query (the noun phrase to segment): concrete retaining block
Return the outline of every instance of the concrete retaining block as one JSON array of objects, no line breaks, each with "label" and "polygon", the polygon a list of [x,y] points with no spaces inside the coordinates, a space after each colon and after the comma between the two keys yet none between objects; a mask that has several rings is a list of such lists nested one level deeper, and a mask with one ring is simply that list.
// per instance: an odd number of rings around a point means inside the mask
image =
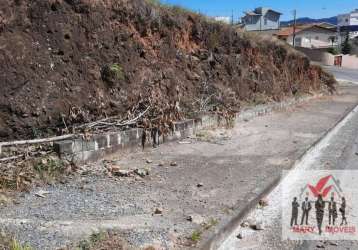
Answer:
[{"label": "concrete retaining block", "polygon": [[[93,162],[110,154],[114,154],[126,150],[131,150],[140,149],[142,142],[143,129],[139,128],[135,128],[123,131],[112,132],[94,136],[88,139],[77,138],[77,139],[60,141],[54,143],[54,149],[61,158],[69,159],[76,163],[82,163]],[[173,131],[167,135],[164,135],[159,138],[159,142],[162,143],[183,139],[196,133],[196,131],[206,129],[211,129],[219,127],[221,123],[218,114],[201,114],[195,119],[174,122]],[[274,111],[283,110],[295,104],[314,98],[314,96],[305,97],[296,99],[291,99],[278,103],[273,103],[266,105],[261,105],[242,111],[236,115],[236,120],[241,121],[270,113]],[[151,142],[145,144],[151,146]]]}]

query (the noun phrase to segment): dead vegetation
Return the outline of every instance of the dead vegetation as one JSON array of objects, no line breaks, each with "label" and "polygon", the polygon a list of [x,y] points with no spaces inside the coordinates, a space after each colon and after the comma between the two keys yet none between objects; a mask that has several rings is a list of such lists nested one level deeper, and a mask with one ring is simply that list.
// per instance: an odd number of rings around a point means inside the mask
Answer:
[{"label": "dead vegetation", "polygon": [[[76,132],[94,132],[98,129],[115,129],[119,127],[138,126],[154,128],[164,133],[169,130],[172,119],[182,119],[201,111],[218,113],[228,117],[246,103],[250,103],[259,96],[266,96],[268,100],[278,101],[285,96],[328,89],[333,92],[335,80],[316,66],[311,66],[307,58],[272,38],[260,38],[237,32],[229,26],[175,6],[164,6],[155,1],[129,0],[111,1],[97,1],[87,0],[15,1],[5,0],[0,9],[2,20],[0,32],[0,64],[3,72],[0,76],[0,140],[9,140],[19,138],[32,138]],[[147,112],[131,124],[121,124],[136,118],[149,107]],[[98,122],[92,127],[81,126]]]},{"label": "dead vegetation", "polygon": [[[40,153],[42,152],[47,152],[39,149],[32,148],[34,154],[30,157],[28,153],[17,159],[12,161],[0,163],[0,190],[5,192],[18,191],[24,191],[29,190],[32,186],[36,185],[51,184],[60,181],[64,181],[64,176],[72,174],[76,167],[71,163],[59,159],[56,155],[49,153]],[[29,149],[27,146],[25,150]]]},{"label": "dead vegetation", "polygon": [[104,232],[106,231],[103,231],[99,232],[93,233],[86,239],[84,239],[74,246],[68,246],[67,250],[73,249],[86,250],[110,250],[114,249],[123,250],[131,250],[135,249],[131,247],[123,240],[122,240],[119,234],[115,232],[110,231]]}]

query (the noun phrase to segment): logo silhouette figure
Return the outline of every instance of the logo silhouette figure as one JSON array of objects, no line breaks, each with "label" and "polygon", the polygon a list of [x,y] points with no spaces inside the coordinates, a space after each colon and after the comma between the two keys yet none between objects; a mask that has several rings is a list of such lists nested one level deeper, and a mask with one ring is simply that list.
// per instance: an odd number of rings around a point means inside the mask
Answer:
[{"label": "logo silhouette figure", "polygon": [[320,236],[322,232],[321,226],[322,228],[322,223],[324,215],[325,202],[324,201],[321,194],[319,194],[317,199],[315,203],[316,215],[317,222],[317,226],[319,231]]},{"label": "logo silhouette figure", "polygon": [[341,214],[342,218],[341,225],[340,223],[341,227],[344,223],[344,221],[346,226],[347,224],[347,220],[345,215],[346,203],[345,197],[342,197],[342,201],[341,206],[339,210]]},{"label": "logo silhouette figure", "polygon": [[334,198],[332,195],[331,200],[328,205],[329,217],[329,225],[335,225],[335,221],[338,215],[337,214],[337,205],[335,201],[334,202]]},{"label": "logo silhouette figure", "polygon": [[295,225],[299,225],[297,223],[298,214],[299,202],[298,204],[297,199],[298,198],[294,197],[292,203],[292,210],[291,219],[291,223],[290,224],[292,228],[293,224]]},{"label": "logo silhouette figure", "polygon": [[302,226],[305,220],[305,224],[308,225],[308,222],[309,212],[311,209],[311,204],[309,200],[308,201],[308,197],[306,197],[304,201],[303,200],[301,208],[302,210],[301,224]]}]

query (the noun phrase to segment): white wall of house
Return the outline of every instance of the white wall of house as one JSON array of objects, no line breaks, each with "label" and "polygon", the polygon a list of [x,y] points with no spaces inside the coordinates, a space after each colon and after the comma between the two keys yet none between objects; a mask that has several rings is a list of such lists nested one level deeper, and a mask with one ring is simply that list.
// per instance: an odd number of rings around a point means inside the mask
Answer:
[{"label": "white wall of house", "polygon": [[358,25],[358,10],[356,10],[352,12],[351,13],[338,15],[338,26],[343,26]]},{"label": "white wall of house", "polygon": [[[338,15],[337,17],[338,21],[338,26],[349,26],[358,25],[358,9],[355,9],[357,10],[350,12],[352,13]],[[354,38],[358,36],[358,32],[356,31],[354,32],[350,32],[350,38]]]},{"label": "white wall of house", "polygon": [[214,17],[214,20],[222,22],[229,24],[231,23],[231,17],[223,16],[218,16]]},{"label": "white wall of house", "polygon": [[[309,29],[301,31],[296,34],[295,45],[295,46],[309,48],[327,48],[332,46],[332,41],[331,43],[330,37],[336,35],[335,32],[325,31],[326,30],[311,28],[313,29]],[[293,45],[293,35],[291,35],[287,38],[287,42],[292,45]],[[335,41],[334,45],[338,44]]]},{"label": "white wall of house", "polygon": [[280,26],[280,18],[281,14],[270,9],[266,8],[258,8],[254,10],[257,12],[252,12],[252,14],[246,14],[242,19],[242,21],[244,25],[244,29],[247,31],[257,31],[274,30],[278,30]]}]

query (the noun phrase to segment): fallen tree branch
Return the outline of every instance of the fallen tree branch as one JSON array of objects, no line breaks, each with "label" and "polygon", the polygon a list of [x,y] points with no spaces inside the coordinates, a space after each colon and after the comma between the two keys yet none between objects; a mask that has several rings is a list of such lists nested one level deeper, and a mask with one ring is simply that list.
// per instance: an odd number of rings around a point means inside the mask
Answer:
[{"label": "fallen tree branch", "polygon": [[1,157],[0,162],[4,162],[18,159],[24,157],[24,154],[20,155],[4,158],[2,158]]},{"label": "fallen tree branch", "polygon": [[2,152],[2,147],[5,146],[23,145],[30,144],[37,144],[41,143],[52,142],[67,139],[72,138],[77,136],[81,136],[78,134],[70,134],[66,135],[59,136],[47,138],[28,140],[23,140],[7,142],[0,142],[0,155]]},{"label": "fallen tree branch", "polygon": [[124,126],[133,124],[138,120],[144,115],[146,114],[151,107],[149,105],[146,110],[141,113],[136,117],[130,120],[123,123],[117,124],[115,125],[118,126]]},{"label": "fallen tree branch", "polygon": [[74,127],[76,129],[88,127],[90,128],[97,125],[98,124],[102,122],[108,121],[108,120],[117,118],[120,116],[111,116],[113,117],[109,117],[101,119],[97,121],[92,122],[83,124],[78,126]]},{"label": "fallen tree branch", "polygon": [[[77,137],[83,135],[81,134],[69,134],[65,135],[59,136],[54,137],[38,139],[28,140],[23,140],[7,142],[0,142],[0,155],[2,152],[2,147],[7,146],[23,145],[30,144],[35,144],[51,142],[67,139]],[[96,125],[101,125],[101,127],[105,128],[108,126],[123,126],[130,125],[135,123],[143,116],[148,112],[151,107],[149,106],[148,106],[145,111],[141,112],[138,116],[130,120],[120,123],[113,122],[115,123],[113,123],[105,122],[114,117],[102,119],[101,120],[86,124],[82,125],[76,128],[83,127],[92,127]]]}]

